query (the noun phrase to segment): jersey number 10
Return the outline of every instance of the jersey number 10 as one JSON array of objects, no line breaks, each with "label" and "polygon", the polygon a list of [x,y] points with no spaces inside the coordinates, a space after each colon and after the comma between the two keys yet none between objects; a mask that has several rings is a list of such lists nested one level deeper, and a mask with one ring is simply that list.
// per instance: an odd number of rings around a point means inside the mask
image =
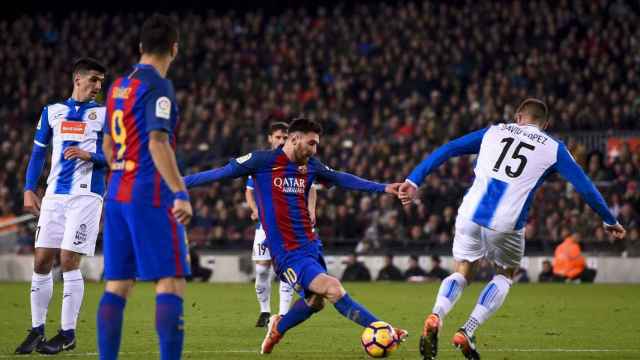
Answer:
[{"label": "jersey number 10", "polygon": [[[512,153],[511,158],[514,159],[519,160],[520,162],[515,172],[512,167],[508,164],[505,168],[505,173],[510,177],[515,178],[521,175],[527,163],[527,159],[525,155],[521,154],[520,151],[524,149],[535,150],[535,146],[523,142],[519,142]],[[493,172],[498,172],[500,169],[504,159],[515,140],[514,138],[511,137],[502,139],[501,143],[505,143],[502,151],[497,161],[493,167]]]}]

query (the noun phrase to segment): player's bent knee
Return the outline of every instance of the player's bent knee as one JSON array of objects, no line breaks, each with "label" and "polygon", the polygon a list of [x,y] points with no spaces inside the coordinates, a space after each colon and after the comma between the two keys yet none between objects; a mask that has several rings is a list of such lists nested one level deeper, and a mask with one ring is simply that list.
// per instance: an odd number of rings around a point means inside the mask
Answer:
[{"label": "player's bent knee", "polygon": [[169,293],[174,294],[180,297],[183,297],[184,292],[186,285],[186,280],[183,278],[167,277],[169,278],[163,278],[158,280],[156,286],[156,293]]},{"label": "player's bent knee", "polygon": [[81,258],[81,254],[66,250],[61,250],[60,259],[61,257],[61,268],[63,272],[72,271],[78,269],[80,264]]},{"label": "player's bent knee", "polygon": [[55,253],[54,249],[46,249],[40,248],[36,250],[34,258],[34,272],[38,274],[48,274],[52,270]]},{"label": "player's bent knee", "polygon": [[322,310],[325,306],[325,302],[323,297],[316,294],[314,294],[306,301],[308,306],[312,308],[314,312],[318,312]]},{"label": "player's bent knee", "polygon": [[107,281],[105,287],[105,291],[115,294],[126,299],[130,296],[134,283],[133,279],[129,280],[113,280]]},{"label": "player's bent knee", "polygon": [[255,261],[254,261],[256,265],[260,265],[268,267],[272,266],[271,265],[271,261],[267,260],[257,260]]},{"label": "player's bent knee", "polygon": [[329,280],[327,284],[326,295],[327,299],[333,303],[337,302],[346,292],[339,280],[335,279],[336,278],[331,278],[331,280]]},{"label": "player's bent knee", "polygon": [[514,267],[502,268],[504,267],[498,266],[496,264],[496,275],[502,275],[511,280],[512,280],[514,276],[517,269]]}]

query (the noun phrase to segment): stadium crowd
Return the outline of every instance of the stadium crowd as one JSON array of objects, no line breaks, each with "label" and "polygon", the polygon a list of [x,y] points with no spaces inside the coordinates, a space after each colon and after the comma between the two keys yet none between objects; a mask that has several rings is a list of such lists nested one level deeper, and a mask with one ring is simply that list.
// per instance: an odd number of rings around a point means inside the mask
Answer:
[{"label": "stadium crowd", "polygon": [[[594,212],[559,178],[542,187],[535,199],[526,232],[529,250],[549,252],[570,233],[581,232],[585,250],[640,256],[640,147],[625,144],[615,154],[582,144],[574,134],[585,132],[638,136],[640,116],[640,6],[632,1],[584,1],[428,2],[291,10],[270,17],[259,12],[242,14],[207,11],[179,13],[181,28],[180,54],[169,75],[173,81],[182,113],[177,154],[185,174],[224,164],[228,159],[265,146],[265,130],[270,120],[285,120],[301,114],[320,120],[325,129],[318,155],[329,166],[380,181],[401,181],[424,155],[451,139],[493,123],[509,121],[519,100],[532,95],[546,100],[551,108],[551,134],[564,139],[578,162],[596,182],[629,234],[625,242],[611,243]],[[47,14],[0,21],[0,77],[5,79],[0,89],[0,218],[22,214],[22,188],[35,127],[43,105],[70,96],[70,66],[74,58],[89,55],[108,64],[110,79],[126,71],[138,56],[136,40],[144,13],[124,13],[109,16],[70,11],[65,18]],[[449,252],[457,206],[473,176],[471,157],[452,160],[427,179],[418,203],[404,210],[394,198],[327,189],[319,190],[317,225],[327,248],[371,252],[397,248],[435,252]],[[249,249],[255,228],[243,196],[244,183],[238,180],[193,191],[195,216],[189,230],[190,240],[199,246],[216,249]]]}]

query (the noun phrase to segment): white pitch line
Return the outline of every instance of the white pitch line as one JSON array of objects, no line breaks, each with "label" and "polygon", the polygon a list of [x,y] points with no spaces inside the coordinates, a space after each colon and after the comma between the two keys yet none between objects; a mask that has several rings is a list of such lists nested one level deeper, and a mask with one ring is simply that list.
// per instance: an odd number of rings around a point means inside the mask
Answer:
[{"label": "white pitch line", "polygon": [[[562,352],[565,353],[587,353],[591,352],[598,353],[627,353],[629,352],[640,353],[640,349],[564,349],[560,348],[536,349],[496,349],[484,348],[481,352],[521,352],[544,353]],[[255,354],[259,354],[259,350],[184,350],[183,354]],[[56,355],[59,357],[95,357],[99,355],[97,352],[87,352],[85,353],[65,353]],[[120,352],[121,356],[152,354],[159,354],[159,352]],[[319,353],[319,351],[287,351],[283,349],[283,353],[286,351],[287,354],[306,354]],[[0,355],[0,359],[11,358],[24,357],[24,355]],[[453,349],[441,349],[442,352],[456,352],[459,350]],[[43,357],[51,357],[48,355],[33,354],[36,356]],[[342,354],[345,356],[352,356],[355,354],[349,351],[348,354]],[[402,351],[417,352],[414,348]],[[333,356],[338,355],[334,353]]]}]

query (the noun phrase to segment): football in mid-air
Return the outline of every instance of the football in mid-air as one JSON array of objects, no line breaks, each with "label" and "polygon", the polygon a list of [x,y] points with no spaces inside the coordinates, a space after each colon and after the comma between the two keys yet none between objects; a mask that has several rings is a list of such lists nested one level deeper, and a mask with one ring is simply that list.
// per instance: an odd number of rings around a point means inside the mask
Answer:
[{"label": "football in mid-air", "polygon": [[370,357],[377,358],[381,358],[388,357],[392,352],[396,350],[398,346],[398,342],[395,331],[392,326],[385,322],[381,321],[377,321],[370,324],[366,327],[361,337],[361,342],[364,350]]}]

